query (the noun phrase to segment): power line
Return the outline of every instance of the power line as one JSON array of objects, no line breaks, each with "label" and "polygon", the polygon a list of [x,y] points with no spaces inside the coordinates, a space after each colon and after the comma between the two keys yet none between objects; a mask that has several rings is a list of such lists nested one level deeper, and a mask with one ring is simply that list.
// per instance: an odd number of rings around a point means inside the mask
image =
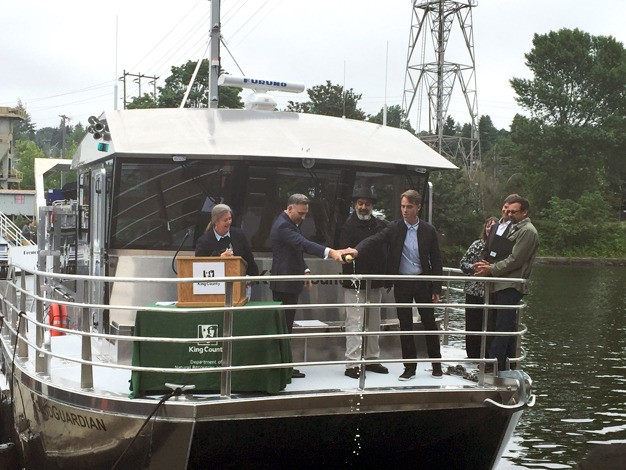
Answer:
[{"label": "power line", "polygon": [[130,68],[132,69],[137,69],[144,59],[145,59],[161,45],[173,32],[191,13],[203,0],[198,0],[198,2],[194,5],[192,7],[171,29],[160,39],[158,43],[154,45],[150,51],[146,54],[144,56],[136,65]]},{"label": "power line", "polygon": [[99,84],[90,85],[90,86],[76,90],[61,93],[37,98],[22,98],[21,101],[26,102],[36,102],[43,101],[56,98],[84,92],[98,89],[102,88],[106,86],[110,86],[111,82],[110,80],[108,81],[99,83]]}]

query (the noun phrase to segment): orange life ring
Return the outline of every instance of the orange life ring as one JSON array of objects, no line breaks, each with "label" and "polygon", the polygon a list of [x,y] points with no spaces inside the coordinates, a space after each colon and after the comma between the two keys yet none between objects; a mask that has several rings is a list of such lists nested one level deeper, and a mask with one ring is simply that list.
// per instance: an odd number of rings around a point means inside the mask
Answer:
[{"label": "orange life ring", "polygon": [[[63,328],[67,328],[67,310],[65,305],[54,304],[50,304],[49,311],[49,324],[53,326]],[[50,332],[51,336],[61,336],[66,334],[60,331],[51,329]]]}]

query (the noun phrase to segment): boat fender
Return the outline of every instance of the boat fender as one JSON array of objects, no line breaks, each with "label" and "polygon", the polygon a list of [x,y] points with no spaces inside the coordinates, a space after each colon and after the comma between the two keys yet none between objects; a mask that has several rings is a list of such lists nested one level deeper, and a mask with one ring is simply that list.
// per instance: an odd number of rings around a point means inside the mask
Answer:
[{"label": "boat fender", "polygon": [[[67,310],[65,305],[54,304],[50,304],[49,311],[49,324],[56,327],[67,328]],[[62,336],[66,334],[60,331],[54,330],[50,330],[51,336]]]}]

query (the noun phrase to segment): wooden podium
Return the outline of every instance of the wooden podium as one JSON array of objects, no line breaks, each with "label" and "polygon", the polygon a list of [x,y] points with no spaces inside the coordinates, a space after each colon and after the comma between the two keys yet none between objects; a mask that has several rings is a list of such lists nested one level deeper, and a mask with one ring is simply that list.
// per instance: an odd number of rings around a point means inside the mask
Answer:
[{"label": "wooden podium", "polygon": [[[178,307],[204,307],[225,306],[226,282],[210,282],[211,278],[216,277],[245,276],[246,270],[246,263],[240,256],[226,257],[187,257],[177,257],[178,273],[178,278],[206,278],[207,282],[199,283],[178,283]],[[245,282],[232,282],[233,292],[233,306],[243,305],[247,302]]]}]

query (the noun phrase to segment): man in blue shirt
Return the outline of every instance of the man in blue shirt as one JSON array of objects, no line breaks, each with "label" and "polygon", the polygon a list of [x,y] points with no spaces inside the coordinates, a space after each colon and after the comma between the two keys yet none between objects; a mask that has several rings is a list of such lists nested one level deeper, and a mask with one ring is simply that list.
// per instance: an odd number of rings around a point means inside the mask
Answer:
[{"label": "man in blue shirt", "polygon": [[[401,196],[401,205],[402,219],[395,221],[380,232],[364,240],[355,247],[359,256],[367,256],[369,251],[383,243],[387,243],[389,247],[387,263],[387,274],[416,275],[442,275],[443,267],[436,229],[431,224],[419,219],[418,215],[421,208],[421,196],[416,190],[407,190]],[[402,280],[393,282],[396,303],[429,303],[440,302],[441,283],[429,281]],[[414,335],[402,335],[401,340],[403,359],[416,359],[417,353]],[[413,331],[412,307],[398,307],[397,312],[401,331]],[[422,308],[418,309],[424,329],[429,332],[437,330],[434,314],[434,308]],[[438,335],[426,335],[427,352],[430,358],[441,358],[439,339]],[[415,378],[417,366],[416,362],[406,362],[404,371],[398,380],[405,381]],[[438,378],[442,377],[441,362],[432,362],[432,376]]]}]

